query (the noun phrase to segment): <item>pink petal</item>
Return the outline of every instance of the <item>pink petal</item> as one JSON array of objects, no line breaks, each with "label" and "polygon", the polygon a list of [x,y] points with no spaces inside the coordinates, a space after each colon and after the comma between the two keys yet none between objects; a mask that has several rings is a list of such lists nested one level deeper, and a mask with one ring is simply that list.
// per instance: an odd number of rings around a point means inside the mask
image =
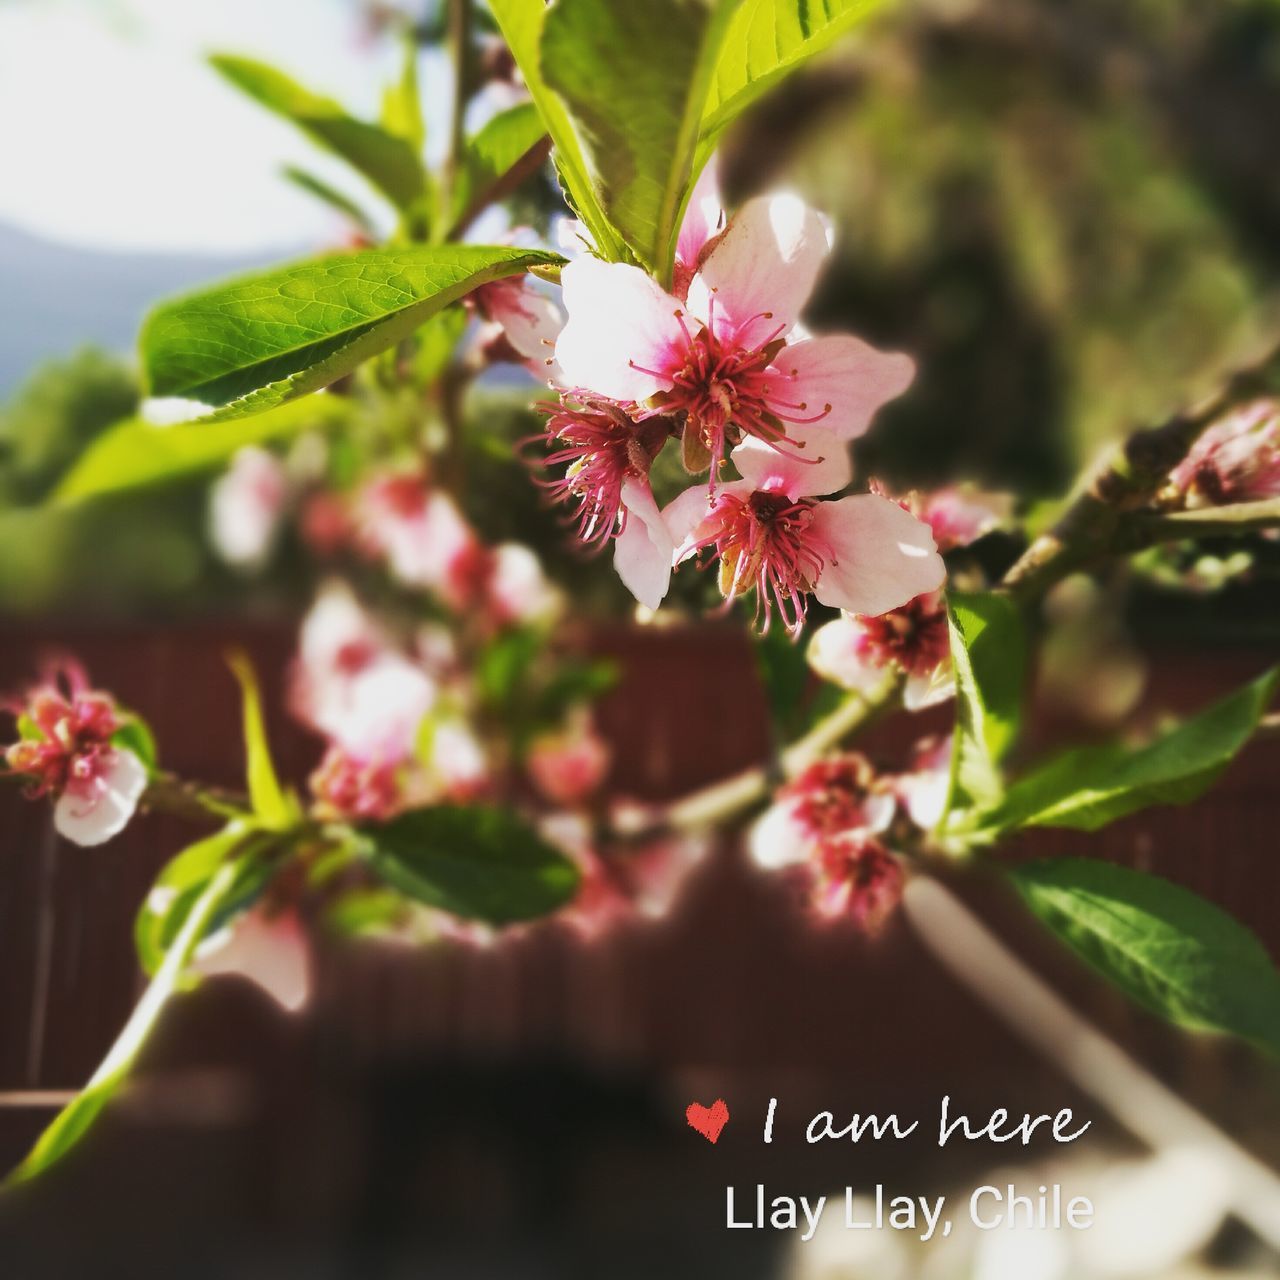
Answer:
[{"label": "pink petal", "polygon": [[861,643],[864,633],[857,619],[843,616],[820,627],[814,634],[807,650],[808,663],[821,677],[846,689],[864,694],[873,691],[885,678],[885,668],[868,659]]},{"label": "pink petal", "polygon": [[833,335],[799,342],[784,348],[771,367],[781,376],[777,384],[771,387],[771,401],[777,404],[777,413],[784,421],[790,416],[824,415],[810,429],[816,434],[820,429],[846,441],[864,434],[879,407],[904,392],[914,377],[915,363],[905,354],[880,352],[852,335]]},{"label": "pink petal", "polygon": [[706,245],[720,230],[723,224],[724,213],[713,161],[704,168],[690,196],[677,240],[676,263],[691,275],[697,269],[699,256]]},{"label": "pink petal", "polygon": [[557,341],[555,353],[565,383],[619,401],[641,401],[672,386],[672,375],[684,364],[684,333],[677,318],[683,307],[639,268],[584,257],[565,266],[562,273],[563,299],[569,318]]},{"label": "pink petal", "polygon": [[554,301],[522,281],[518,287],[497,293],[490,308],[492,315],[501,325],[513,348],[537,366],[543,366],[552,358],[557,338],[564,325],[564,317]]},{"label": "pink petal", "polygon": [[941,557],[937,554],[930,528],[887,498],[874,495],[859,495],[817,505],[812,528],[826,543],[831,553],[814,588],[815,597],[824,604],[854,613],[876,616],[902,606],[918,595],[940,588],[947,576]]},{"label": "pink petal", "polygon": [[722,338],[736,331],[740,344],[753,347],[778,330],[788,331],[807,302],[831,246],[827,221],[792,194],[757,197],[746,204],[731,220],[722,240],[713,249],[689,288],[689,310],[705,322],[714,310],[714,329]]},{"label": "pink petal", "polygon": [[102,772],[83,785],[73,785],[59,799],[54,809],[54,826],[61,836],[84,847],[98,846],[122,831],[132,816],[147,784],[148,778],[146,767],[136,754],[127,749],[117,748],[110,755]]},{"label": "pink petal", "polygon": [[817,430],[804,434],[791,432],[791,442],[776,447],[750,436],[731,453],[735,466],[754,489],[781,492],[792,498],[837,493],[852,481],[853,471],[848,445]]},{"label": "pink petal", "polygon": [[615,540],[614,565],[619,577],[640,603],[651,609],[657,609],[668,591],[673,560],[674,542],[647,482],[628,480],[623,484],[622,497],[628,513],[624,528]]}]

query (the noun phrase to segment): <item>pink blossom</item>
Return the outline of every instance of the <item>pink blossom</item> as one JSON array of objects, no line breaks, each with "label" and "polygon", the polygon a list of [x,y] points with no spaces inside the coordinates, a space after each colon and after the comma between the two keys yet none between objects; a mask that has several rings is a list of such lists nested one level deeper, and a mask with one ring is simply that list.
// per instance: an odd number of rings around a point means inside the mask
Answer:
[{"label": "pink blossom", "polygon": [[887,672],[898,670],[906,676],[903,698],[908,709],[918,710],[954,697],[954,678],[950,658],[950,640],[945,598],[941,592],[931,592],[912,599],[903,606],[874,617],[845,614],[815,631],[808,650],[809,663],[822,677],[853,691],[870,694],[884,679]]},{"label": "pink blossom", "polygon": [[247,568],[260,567],[268,557],[279,530],[288,492],[288,481],[283,463],[270,452],[255,446],[247,446],[237,451],[228,470],[213,486],[210,502],[210,532],[214,547],[229,564]]},{"label": "pink blossom", "polygon": [[878,779],[869,761],[863,755],[851,752],[815,763],[777,791],[773,804],[754,825],[750,838],[751,856],[758,866],[771,870],[810,862],[824,842],[856,832],[880,833],[892,822],[896,805],[891,791]]},{"label": "pink blossom", "polygon": [[555,804],[572,805],[585,801],[600,786],[608,770],[610,759],[609,747],[593,730],[588,719],[577,719],[558,732],[541,734],[531,744],[527,761],[528,772],[542,795]]},{"label": "pink blossom", "polygon": [[863,433],[880,405],[902,392],[912,379],[913,364],[906,356],[881,354],[852,336],[793,339],[792,331],[830,248],[825,220],[793,196],[781,195],[750,200],[699,262],[683,300],[669,294],[639,268],[584,257],[568,264],[561,275],[568,318],[555,349],[566,386],[628,406],[632,417],[677,414],[685,416],[686,457],[705,450],[714,484],[721,459],[741,440],[752,437],[785,450],[794,446],[795,429],[819,424],[823,432],[845,441]]},{"label": "pink blossom", "polygon": [[27,793],[32,799],[47,795],[55,797],[54,824],[60,835],[82,846],[100,845],[120,832],[132,816],[149,780],[145,764],[133,751],[113,743],[113,737],[124,725],[114,701],[108,694],[90,689],[83,669],[69,661],[49,670],[43,681],[13,707],[31,727],[27,736],[7,749],[4,757],[10,770],[31,780]]},{"label": "pink blossom", "polygon": [[901,862],[872,835],[857,832],[823,842],[819,849],[811,885],[810,900],[815,911],[826,919],[848,919],[867,934],[878,934],[901,900],[905,879]]},{"label": "pink blossom", "polygon": [[226,974],[235,974],[251,980],[287,1012],[299,1012],[308,1001],[312,985],[310,949],[305,932],[296,912],[288,909],[271,914],[260,904],[242,913],[225,928],[201,943],[192,966],[194,971],[208,977]]},{"label": "pink blossom", "polygon": [[555,343],[564,324],[564,316],[556,302],[537,288],[526,276],[505,279],[481,286],[471,295],[480,314],[499,326],[504,337],[522,363],[540,380],[558,382],[562,375],[555,359]]},{"label": "pink blossom", "polygon": [[404,759],[361,759],[336,746],[331,746],[308,782],[322,812],[341,818],[360,821],[389,819],[405,807],[402,783]]},{"label": "pink blossom", "polygon": [[1183,496],[1187,507],[1200,507],[1263,500],[1280,496],[1280,401],[1265,399],[1254,402],[1217,422],[1201,435],[1186,457],[1171,474],[1170,482]]},{"label": "pink blossom", "polygon": [[720,587],[728,602],[753,588],[767,628],[775,606],[785,626],[795,634],[802,625],[810,592],[824,605],[874,616],[902,606],[917,595],[939,588],[946,574],[928,528],[890,500],[868,493],[820,503],[813,497],[845,488],[852,475],[847,449],[837,442],[826,442],[823,454],[812,437],[793,440],[796,452],[784,454],[752,439],[735,448],[733,459],[744,479],[719,486],[713,497],[699,487],[687,491],[667,508],[663,518],[676,544],[675,562],[710,550],[720,561]]},{"label": "pink blossom", "polygon": [[[969,486],[952,486],[929,492],[913,491],[894,500],[931,527],[940,554],[967,546],[1000,526],[1009,517],[1011,502],[1007,495],[984,493]],[[873,492],[884,492],[880,487],[872,484]]]},{"label": "pink blossom", "polygon": [[355,514],[358,531],[366,547],[374,554],[385,558],[393,576],[407,586],[457,594],[476,560],[484,557],[484,549],[449,495],[430,489],[420,472],[394,472],[377,477],[363,488],[357,499]]},{"label": "pink blossom", "polygon": [[413,754],[422,721],[437,701],[437,687],[422,666],[395,648],[346,587],[336,583],[325,586],[303,623],[298,656],[291,683],[291,702],[295,715],[359,760],[399,760]]},{"label": "pink blossom", "polygon": [[485,590],[487,611],[498,626],[533,623],[550,619],[560,610],[562,603],[560,594],[544,575],[540,561],[533,551],[519,543],[500,543],[494,550]]}]

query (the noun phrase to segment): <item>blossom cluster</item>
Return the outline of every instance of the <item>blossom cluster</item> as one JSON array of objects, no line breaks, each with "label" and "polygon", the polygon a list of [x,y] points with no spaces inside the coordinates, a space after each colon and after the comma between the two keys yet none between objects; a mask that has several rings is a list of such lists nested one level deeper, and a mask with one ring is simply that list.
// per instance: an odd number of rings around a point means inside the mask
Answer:
[{"label": "blossom cluster", "polygon": [[879,774],[865,755],[849,751],[814,763],[777,791],[773,802],[751,830],[750,847],[754,862],[767,871],[785,871],[800,881],[815,916],[825,920],[847,919],[871,935],[881,930],[900,900],[905,881],[904,862],[890,847],[903,826],[928,832],[940,820],[949,783],[951,747],[950,738],[926,738],[916,744],[908,770],[898,774]]},{"label": "blossom cluster", "polygon": [[[837,498],[854,480],[848,443],[866,431],[876,411],[911,384],[914,364],[906,355],[883,353],[851,335],[810,336],[798,320],[831,247],[827,221],[791,194],[757,197],[727,220],[708,175],[693,194],[679,238],[671,290],[637,267],[580,253],[562,269],[563,316],[530,284],[484,296],[484,312],[502,323],[511,344],[560,396],[547,413],[548,465],[565,470],[550,485],[553,495],[574,506],[578,534],[590,544],[614,540],[614,567],[639,602],[655,609],[667,593],[673,568],[686,561],[715,562],[726,601],[755,592],[757,614],[767,627],[775,614],[794,635],[801,627],[810,598],[854,614],[879,615],[941,586],[946,574],[927,525],[886,497],[871,492]],[[657,454],[677,439],[686,472],[706,476],[660,509],[649,480]]]}]

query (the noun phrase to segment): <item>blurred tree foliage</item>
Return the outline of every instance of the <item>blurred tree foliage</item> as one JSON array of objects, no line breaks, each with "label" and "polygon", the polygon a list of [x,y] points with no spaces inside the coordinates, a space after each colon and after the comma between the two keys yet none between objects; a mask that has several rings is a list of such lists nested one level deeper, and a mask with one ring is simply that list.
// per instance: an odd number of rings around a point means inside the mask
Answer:
[{"label": "blurred tree foliage", "polygon": [[[861,449],[861,465],[900,486],[968,476],[1031,496],[1058,494],[1105,438],[1185,402],[1280,326],[1280,179],[1274,124],[1280,117],[1280,2],[1265,0],[906,0],[764,101],[726,141],[722,179],[733,201],[772,184],[793,185],[831,214],[839,233],[837,252],[815,302],[813,327],[850,329],[915,355],[920,371],[912,391],[887,409]],[[0,414],[0,610],[244,605],[246,584],[211,557],[204,536],[208,478],[64,511],[32,511],[88,438],[135,407],[136,389],[127,365],[89,351],[40,371]],[[480,388],[469,397],[465,476],[470,516],[490,538],[521,537],[537,546],[579,605],[625,606],[613,578],[573,555],[519,458],[539,426],[524,389]],[[302,598],[311,569],[287,542],[268,576],[250,587],[250,599]],[[526,187],[515,216],[545,230],[553,193],[550,180]],[[710,577],[686,575],[681,597],[714,599]],[[654,477],[667,497],[681,482],[673,475]]]},{"label": "blurred tree foliage", "polygon": [[1280,115],[1280,6],[1273,0],[925,0],[893,9],[863,40],[769,101],[732,141],[726,176],[733,194],[788,179],[832,215],[839,230],[838,259],[817,301],[816,327],[846,325],[915,354],[921,371],[912,393],[886,412],[862,452],[865,463],[903,482],[931,483],[963,472],[1034,494],[1056,492],[1105,439],[1134,422],[1157,418],[1244,355],[1277,318],[1274,295],[1280,263],[1280,176],[1272,124]]}]

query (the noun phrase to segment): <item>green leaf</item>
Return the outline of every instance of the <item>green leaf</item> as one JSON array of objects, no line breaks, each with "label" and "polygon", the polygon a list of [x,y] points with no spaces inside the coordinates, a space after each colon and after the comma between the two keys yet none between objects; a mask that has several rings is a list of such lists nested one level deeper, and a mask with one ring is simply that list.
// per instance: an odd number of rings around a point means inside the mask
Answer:
[{"label": "green leaf", "polygon": [[84,1089],[43,1132],[24,1161],[6,1178],[6,1186],[30,1180],[63,1158],[84,1135],[127,1076],[177,986],[197,944],[234,883],[236,867],[229,863],[216,873],[193,904],[157,972],[113,1046]]},{"label": "green leaf", "polygon": [[499,924],[546,915],[571,899],[577,887],[579,876],[573,864],[518,817],[503,808],[447,805],[413,811],[387,823],[367,825],[359,829],[368,838],[370,863],[379,877],[411,898],[459,916],[480,919]]},{"label": "green leaf", "polygon": [[247,839],[249,833],[244,824],[236,822],[219,832],[194,843],[174,856],[162,869],[135,917],[134,940],[139,962],[144,972],[151,976],[157,972],[191,910],[217,871]]},{"label": "green leaf", "polygon": [[548,9],[542,41],[542,71],[549,85],[561,94],[575,120],[599,203],[642,264],[664,283],[668,280],[681,213],[695,177],[694,159],[704,107],[722,43],[741,0],[647,0],[642,4],[619,4],[612,0],[558,0]]},{"label": "green leaf", "polygon": [[1189,891],[1166,880],[1102,862],[1080,859],[1057,859],[1021,867],[1009,873],[1028,905],[1063,941],[1134,1000],[1177,1025],[1191,1029],[1227,1032],[1280,1053],[1280,978],[1265,949],[1251,933],[1224,912]]},{"label": "green leaf", "polygon": [[700,152],[703,159],[710,154],[721,132],[757,98],[808,59],[828,48],[838,37],[875,10],[881,0],[745,0],[735,12],[720,49],[702,114]]},{"label": "green leaf", "polygon": [[[784,627],[771,627],[766,633],[754,636],[752,645],[757,669],[765,692],[777,741],[787,741],[802,732],[806,718],[806,695],[812,681],[804,645],[792,641]],[[824,690],[833,686],[824,685]]]},{"label": "green leaf", "polygon": [[532,266],[564,261],[555,254],[506,246],[447,245],[333,255],[247,277],[160,305],[145,322],[140,340],[142,361],[151,395],[196,401],[192,417],[205,405],[221,419],[255,414],[322,387],[356,368],[363,361],[409,336],[431,315],[485,283],[520,273]]},{"label": "green leaf", "polygon": [[264,107],[294,124],[317,144],[342,158],[401,209],[409,209],[424,197],[426,185],[425,172],[419,152],[404,139],[379,126],[351,117],[338,102],[311,92],[280,71],[262,62],[229,54],[213,54],[209,60],[214,69]]},{"label": "green leaf", "polygon": [[1276,667],[1139,750],[1118,743],[1068,752],[1011,785],[1002,803],[982,819],[985,825],[997,831],[1028,827],[1056,827],[1093,831],[1139,809],[1158,804],[1187,804],[1203,794],[1250,738],[1273,699],[1280,679],[1280,669]]},{"label": "green leaf", "polygon": [[415,382],[420,387],[431,387],[440,378],[452,360],[468,324],[468,314],[463,306],[451,306],[431,317],[415,334],[415,349],[412,363]]},{"label": "green leaf", "polygon": [[157,749],[154,736],[147,722],[132,712],[111,737],[111,742],[118,747],[122,747],[133,752],[145,766],[149,774],[154,772],[157,761]]},{"label": "green leaf", "polygon": [[547,11],[545,0],[490,0],[489,6],[520,69],[531,96],[553,141],[557,170],[565,187],[568,201],[589,232],[602,256],[609,260],[626,261],[628,256],[622,241],[614,230],[594,194],[580,145],[564,105],[543,79],[540,48]]},{"label": "green leaf", "polygon": [[229,654],[226,660],[242,689],[247,784],[254,813],[266,826],[278,829],[289,827],[297,818],[296,804],[285,793],[278,779],[272,758],[262,713],[260,695],[252,664],[244,653],[236,651]]},{"label": "green leaf", "polygon": [[371,218],[356,202],[322,179],[306,170],[291,165],[283,167],[282,174],[286,179],[352,222],[359,231],[371,239],[376,235],[376,229]]},{"label": "green leaf", "polygon": [[316,394],[278,406],[249,419],[157,426],[137,418],[126,419],[97,436],[61,480],[51,499],[61,506],[104,495],[170,482],[223,466],[240,448],[332,425],[351,418],[355,405],[346,397]]},{"label": "green leaf", "polygon": [[955,736],[952,759],[952,783],[948,811],[990,806],[999,800],[1003,787],[999,764],[1015,741],[1019,726],[1025,674],[1026,651],[1024,630],[1015,605],[1005,597],[993,593],[975,594],[951,594],[950,599],[951,649],[957,688]]},{"label": "green leaf", "polygon": [[495,115],[467,142],[460,174],[452,194],[453,203],[450,220],[451,234],[456,234],[508,187],[509,177],[525,157],[535,150],[547,135],[547,129],[535,104],[530,102],[519,104]]},{"label": "green leaf", "polygon": [[402,41],[401,75],[384,90],[381,117],[382,125],[389,133],[404,140],[416,156],[421,156],[425,142],[425,120],[419,90],[417,64],[419,43],[411,31],[405,31]]}]

